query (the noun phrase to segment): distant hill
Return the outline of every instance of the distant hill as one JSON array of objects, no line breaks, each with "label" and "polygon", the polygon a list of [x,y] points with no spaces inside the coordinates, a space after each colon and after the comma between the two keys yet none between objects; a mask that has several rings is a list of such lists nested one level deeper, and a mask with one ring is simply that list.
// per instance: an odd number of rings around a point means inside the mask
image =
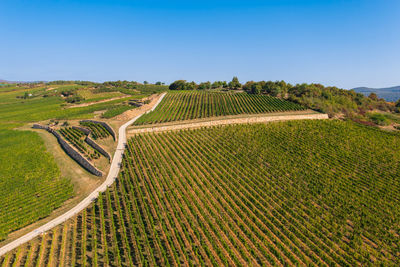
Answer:
[{"label": "distant hill", "polygon": [[395,87],[381,88],[375,88],[361,87],[353,88],[355,91],[363,94],[367,96],[371,93],[375,93],[381,98],[385,99],[386,101],[393,102],[397,101],[400,97],[400,86],[393,86]]},{"label": "distant hill", "polygon": [[0,84],[4,84],[13,83],[6,80],[0,79]]},{"label": "distant hill", "polygon": [[0,79],[0,84],[13,84],[18,83],[22,83],[24,82],[16,81],[10,81],[2,79]]},{"label": "distant hill", "polygon": [[10,81],[2,79],[0,79],[0,84],[10,84],[25,83],[34,83],[47,82],[45,81]]}]

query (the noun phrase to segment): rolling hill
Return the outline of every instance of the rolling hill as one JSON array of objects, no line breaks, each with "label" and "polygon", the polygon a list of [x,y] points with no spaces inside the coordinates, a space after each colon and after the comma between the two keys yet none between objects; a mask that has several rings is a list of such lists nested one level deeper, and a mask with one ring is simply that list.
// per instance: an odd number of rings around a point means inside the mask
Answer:
[{"label": "rolling hill", "polygon": [[394,102],[400,99],[400,86],[393,86],[395,87],[381,88],[375,88],[361,87],[353,88],[355,91],[363,94],[367,96],[371,93],[375,93],[379,96],[377,97],[383,98],[387,101]]}]

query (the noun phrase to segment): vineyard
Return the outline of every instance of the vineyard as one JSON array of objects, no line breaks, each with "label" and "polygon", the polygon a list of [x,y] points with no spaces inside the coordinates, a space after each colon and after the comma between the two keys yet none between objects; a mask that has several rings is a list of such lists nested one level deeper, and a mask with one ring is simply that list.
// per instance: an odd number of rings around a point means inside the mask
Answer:
[{"label": "vineyard", "polygon": [[1,266],[24,265],[82,266],[187,265],[221,266],[226,265],[333,265],[350,266],[375,264],[400,265],[400,179],[400,139],[399,135],[346,122],[332,121],[299,121],[262,124],[228,126],[154,134],[136,135],[128,142],[120,174],[116,182],[89,207],[75,218],[0,258]]},{"label": "vineyard", "polygon": [[94,140],[106,138],[111,135],[109,131],[102,125],[98,123],[88,122],[82,122],[81,120],[80,125],[81,125],[91,130],[91,134]]},{"label": "vineyard", "polygon": [[209,117],[244,114],[252,114],[303,110],[306,109],[297,104],[266,95],[253,95],[245,93],[202,92],[196,91],[189,91],[187,92],[172,92],[168,93],[156,110],[150,113],[144,115],[135,122],[135,125],[158,123],[174,121],[196,119]]},{"label": "vineyard", "polygon": [[59,131],[64,138],[70,143],[82,154],[87,158],[90,159],[97,159],[101,156],[99,152],[95,149],[85,142],[86,135],[81,131],[70,127],[65,127],[67,128],[61,128]]},{"label": "vineyard", "polygon": [[69,179],[62,178],[53,157],[48,153],[44,151],[44,146],[43,141],[36,133],[24,131],[14,131],[3,129],[0,132],[0,146],[1,150],[0,157],[0,198],[0,241],[6,238],[9,233],[23,227],[49,215],[52,211],[74,195],[73,186]]}]

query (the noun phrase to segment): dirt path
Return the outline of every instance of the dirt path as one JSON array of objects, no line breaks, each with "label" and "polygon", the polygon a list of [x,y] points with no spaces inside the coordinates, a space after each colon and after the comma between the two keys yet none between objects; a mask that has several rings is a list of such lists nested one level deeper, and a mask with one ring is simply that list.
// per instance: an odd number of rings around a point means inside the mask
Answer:
[{"label": "dirt path", "polygon": [[276,121],[296,120],[317,119],[329,119],[327,114],[318,113],[306,114],[300,113],[298,114],[292,113],[290,114],[285,114],[280,115],[272,114],[267,114],[237,118],[214,118],[210,120],[195,122],[182,121],[175,124],[167,125],[147,125],[147,127],[133,128],[128,129],[128,135],[132,135],[140,133],[153,132],[157,132],[177,130],[186,129],[215,126],[220,125],[236,124],[257,123],[262,123]]},{"label": "dirt path", "polygon": [[145,111],[147,111],[153,107],[160,97],[162,97],[162,95],[152,95],[142,100],[150,100],[150,103],[137,108],[132,107],[132,109],[130,110],[128,110],[121,114],[116,116],[117,117],[112,118],[112,120],[120,121],[124,121],[128,120],[128,119],[143,113]]},{"label": "dirt path", "polygon": [[109,102],[115,100],[131,97],[128,95],[123,95],[125,96],[121,96],[108,99],[92,102],[84,103],[66,107],[67,109],[72,108],[84,107],[93,105],[101,103]]}]

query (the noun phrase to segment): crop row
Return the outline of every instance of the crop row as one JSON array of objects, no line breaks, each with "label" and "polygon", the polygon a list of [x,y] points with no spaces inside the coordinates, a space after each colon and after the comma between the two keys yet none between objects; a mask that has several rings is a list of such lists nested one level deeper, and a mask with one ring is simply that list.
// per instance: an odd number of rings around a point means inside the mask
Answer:
[{"label": "crop row", "polygon": [[135,122],[135,125],[148,124],[184,120],[221,116],[243,114],[251,114],[277,112],[305,110],[305,108],[292,102],[265,95],[253,95],[245,93],[226,93],[189,91],[191,92],[173,92],[168,94],[154,111],[144,115]]},{"label": "crop row", "polygon": [[85,127],[90,129],[93,139],[102,139],[107,137],[111,135],[110,134],[108,130],[102,125],[98,123],[88,122],[80,122],[81,125]]},{"label": "crop row", "polygon": [[69,127],[65,128],[61,128],[59,131],[67,141],[69,141],[80,153],[84,155],[89,159],[96,159],[100,158],[100,153],[95,149],[89,145],[85,142],[85,134],[79,130]]},{"label": "crop row", "polygon": [[44,236],[19,248],[0,259],[6,267],[18,261],[49,264],[119,266],[150,265],[154,266],[183,265],[221,266],[226,265],[272,265],[349,266],[374,264],[399,265],[400,201],[400,169],[387,167],[400,165],[400,144],[398,135],[339,121],[298,121],[253,125],[237,125],[154,134],[135,135],[128,143],[117,181],[87,209],[65,225],[57,227]]}]

